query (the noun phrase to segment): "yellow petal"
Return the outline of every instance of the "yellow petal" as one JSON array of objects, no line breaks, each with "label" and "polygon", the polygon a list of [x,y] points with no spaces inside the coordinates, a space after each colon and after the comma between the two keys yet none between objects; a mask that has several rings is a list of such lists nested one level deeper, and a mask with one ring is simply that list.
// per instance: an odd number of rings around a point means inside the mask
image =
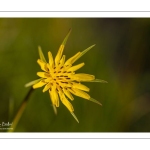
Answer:
[{"label": "yellow petal", "polygon": [[52,77],[48,77],[48,78],[42,80],[45,81],[47,83],[52,81]]},{"label": "yellow petal", "polygon": [[73,113],[74,109],[72,105],[67,99],[64,94],[59,92],[59,95],[62,102],[68,109],[71,113],[72,111]]},{"label": "yellow petal", "polygon": [[52,104],[55,105],[55,100],[52,95],[52,90],[53,89],[49,90],[49,93]]},{"label": "yellow petal", "polygon": [[46,85],[45,86],[43,90],[43,92],[44,92],[51,88],[51,84],[49,83]]},{"label": "yellow petal", "polygon": [[46,78],[51,76],[47,73],[43,72],[37,72],[37,74],[39,77]]},{"label": "yellow petal", "polygon": [[63,91],[67,97],[71,100],[75,100],[74,99],[72,95],[67,89],[63,88]]},{"label": "yellow petal", "polygon": [[79,52],[70,58],[65,62],[65,66],[67,66],[71,64],[72,65],[75,61],[81,54],[81,52]]},{"label": "yellow petal", "polygon": [[66,71],[75,71],[79,69],[84,66],[84,63],[80,63],[80,64],[73,66]]},{"label": "yellow petal", "polygon": [[83,91],[78,89],[73,88],[68,90],[70,91],[70,92],[75,95],[79,97],[81,97],[88,100],[90,99],[90,97],[87,93]]},{"label": "yellow petal", "polygon": [[54,62],[53,57],[51,52],[49,50],[48,54],[49,62],[51,68],[55,67],[54,66]]},{"label": "yellow petal", "polygon": [[[65,60],[65,56],[64,54],[60,61],[58,66],[56,68],[55,66],[55,71],[60,73],[61,72],[65,71],[64,70],[64,67],[63,67]],[[54,71],[53,70],[53,72],[54,72]]]},{"label": "yellow petal", "polygon": [[92,48],[96,45],[93,45],[89,47],[88,48],[81,52],[79,52],[75,55],[66,61],[65,65],[67,65],[72,64],[82,56]]},{"label": "yellow petal", "polygon": [[63,66],[65,61],[65,56],[64,54],[60,61],[60,65]]},{"label": "yellow petal", "polygon": [[56,103],[56,107],[59,107],[59,99],[57,91],[55,91]]},{"label": "yellow petal", "polygon": [[50,96],[53,104],[57,107],[59,107],[59,99],[58,94],[55,87],[54,86],[50,89],[52,90],[49,90]]},{"label": "yellow petal", "polygon": [[56,66],[58,65],[60,60],[62,56],[63,51],[68,38],[71,32],[71,28],[68,33],[60,46],[60,47],[57,54],[55,58],[55,62]]},{"label": "yellow petal", "polygon": [[50,73],[54,72],[54,68],[52,66],[51,67],[49,63],[45,64],[47,65],[47,69],[48,68]]},{"label": "yellow petal", "polygon": [[44,62],[40,59],[38,59],[37,62],[40,66],[42,70],[47,72],[48,70],[46,63]]},{"label": "yellow petal", "polygon": [[37,88],[41,87],[47,83],[43,82],[43,80],[41,80],[41,81],[33,85],[34,90],[36,88]]},{"label": "yellow petal", "polygon": [[96,45],[95,44],[89,47],[83,51],[81,53],[77,58],[76,56],[76,60],[75,58],[74,63],[76,61],[82,56],[86,53],[92,48]]},{"label": "yellow petal", "polygon": [[57,54],[55,58],[55,65],[57,66],[58,65],[62,55],[64,47],[64,45],[61,45]]},{"label": "yellow petal", "polygon": [[77,74],[75,74],[71,76],[71,79],[78,81],[90,81],[95,79],[95,76],[93,75],[81,73]]},{"label": "yellow petal", "polygon": [[43,80],[41,78],[30,82],[26,84],[25,83],[25,87],[28,87],[33,85],[37,83],[41,80]]},{"label": "yellow petal", "polygon": [[39,55],[41,60],[46,63],[47,63],[43,53],[41,48],[42,47],[38,46]]},{"label": "yellow petal", "polygon": [[61,87],[66,87],[64,88],[68,87],[72,87],[72,84],[68,82],[66,82],[60,81],[59,84]]},{"label": "yellow petal", "polygon": [[86,86],[80,83],[71,82],[73,83],[73,88],[75,88],[85,91],[89,91],[90,89]]}]

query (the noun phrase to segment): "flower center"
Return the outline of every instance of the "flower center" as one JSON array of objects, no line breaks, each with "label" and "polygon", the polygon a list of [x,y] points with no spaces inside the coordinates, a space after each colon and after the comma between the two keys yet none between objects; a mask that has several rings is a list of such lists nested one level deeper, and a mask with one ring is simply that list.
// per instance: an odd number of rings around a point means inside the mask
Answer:
[{"label": "flower center", "polygon": [[58,67],[54,67],[54,70],[50,70],[49,72],[50,78],[51,79],[50,82],[51,83],[57,87],[57,88],[61,87],[59,88],[67,88],[72,86],[71,80],[71,76],[75,73],[71,71],[66,71],[68,70],[68,66],[64,67],[66,66],[62,67],[64,66],[61,67],[57,66]]}]

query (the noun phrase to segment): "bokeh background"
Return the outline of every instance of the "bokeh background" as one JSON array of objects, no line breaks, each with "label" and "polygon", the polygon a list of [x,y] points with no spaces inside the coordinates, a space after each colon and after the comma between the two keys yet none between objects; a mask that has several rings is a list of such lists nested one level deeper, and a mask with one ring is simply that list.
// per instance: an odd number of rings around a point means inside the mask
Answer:
[{"label": "bokeh background", "polygon": [[35,73],[41,70],[36,61],[39,57],[37,47],[40,45],[47,59],[47,52],[51,51],[55,56],[60,45],[70,28],[72,28],[72,32],[65,47],[64,54],[68,58],[94,44],[96,44],[96,46],[78,60],[75,64],[85,62],[85,66],[76,72],[94,74],[98,78],[108,81],[108,84],[100,83],[85,83],[90,89],[90,96],[100,101],[103,105],[102,107],[89,101],[76,97],[72,103],[74,107],[76,115],[81,123],[78,124],[71,115],[65,106],[61,103],[58,109],[58,115],[54,114],[48,92],[43,93],[41,88],[34,91],[30,97],[28,104],[16,128],[15,132],[150,132],[150,18],[1,18],[0,21],[0,124],[3,122],[12,122],[13,118],[26,94],[27,94],[30,88],[25,88],[24,85],[29,82],[38,78]]}]

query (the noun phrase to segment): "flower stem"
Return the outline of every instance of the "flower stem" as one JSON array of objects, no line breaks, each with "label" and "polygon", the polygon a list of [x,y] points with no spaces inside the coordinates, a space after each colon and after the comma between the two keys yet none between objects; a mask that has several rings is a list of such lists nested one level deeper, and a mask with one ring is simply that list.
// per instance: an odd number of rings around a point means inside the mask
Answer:
[{"label": "flower stem", "polygon": [[14,118],[11,126],[9,130],[7,131],[9,132],[13,132],[15,129],[24,111],[26,107],[27,103],[29,99],[29,98],[34,90],[32,87],[31,87],[27,94],[23,100]]}]

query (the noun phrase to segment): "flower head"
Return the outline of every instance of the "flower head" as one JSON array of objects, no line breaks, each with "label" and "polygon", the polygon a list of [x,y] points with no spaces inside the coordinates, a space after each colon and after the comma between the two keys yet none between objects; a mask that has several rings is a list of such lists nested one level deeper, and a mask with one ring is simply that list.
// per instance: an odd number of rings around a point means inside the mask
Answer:
[{"label": "flower head", "polygon": [[70,34],[71,30],[69,32],[60,46],[60,47],[54,60],[52,54],[49,50],[48,55],[48,57],[49,61],[47,62],[44,56],[40,47],[38,48],[39,50],[40,59],[37,60],[37,62],[40,66],[42,70],[42,72],[37,72],[37,75],[41,78],[37,80],[35,80],[25,85],[27,87],[33,85],[34,90],[35,89],[44,86],[43,92],[48,91],[52,102],[53,107],[56,113],[56,107],[59,107],[59,99],[60,99],[62,103],[66,106],[77,122],[79,122],[77,118],[74,113],[74,109],[72,105],[69,101],[70,100],[74,100],[74,97],[71,95],[75,95],[77,96],[96,103],[100,105],[102,104],[98,101],[90,97],[91,96],[85,92],[89,92],[89,88],[83,84],[80,83],[83,82],[98,82],[107,83],[107,82],[103,80],[95,79],[95,76],[93,75],[81,73],[76,74],[75,71],[79,69],[84,66],[84,62],[77,65],[73,65],[75,61],[76,61],[88,51],[96,45],[93,45],[81,52],[79,52],[67,60],[65,62],[65,55],[63,55],[63,51],[68,38]]}]

